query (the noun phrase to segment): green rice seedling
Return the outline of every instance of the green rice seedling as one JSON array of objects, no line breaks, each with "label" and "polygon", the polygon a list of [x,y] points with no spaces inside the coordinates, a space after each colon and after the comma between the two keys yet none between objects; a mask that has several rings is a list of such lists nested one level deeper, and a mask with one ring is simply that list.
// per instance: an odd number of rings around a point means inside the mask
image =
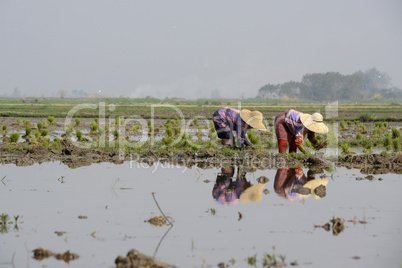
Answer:
[{"label": "green rice seedling", "polygon": [[340,153],[345,154],[351,154],[351,150],[350,152],[349,147],[347,143],[341,143],[340,145],[342,152]]},{"label": "green rice seedling", "polygon": [[363,122],[367,122],[375,120],[374,119],[373,115],[370,113],[366,112],[361,114],[360,114],[357,119]]},{"label": "green rice seedling", "polygon": [[170,123],[166,123],[165,126],[165,128],[172,128],[172,124]]},{"label": "green rice seedling", "polygon": [[38,130],[41,131],[43,128],[43,124],[40,122],[38,122],[37,125],[36,124]]},{"label": "green rice seedling", "polygon": [[90,125],[91,134],[92,133],[96,133],[98,129],[98,125],[94,120]]},{"label": "green rice seedling", "polygon": [[42,146],[46,148],[50,147],[49,146],[49,144],[47,140],[43,140],[42,142]]},{"label": "green rice seedling", "polygon": [[43,128],[47,128],[49,123],[48,121],[44,121],[43,124]]},{"label": "green rice seedling", "polygon": [[394,152],[399,152],[401,149],[401,143],[400,139],[393,139],[392,144],[393,142],[393,148]]},{"label": "green rice seedling", "polygon": [[171,123],[171,119],[169,117],[166,121],[166,124],[170,124]]},{"label": "green rice seedling", "polygon": [[196,118],[193,120],[193,123],[196,127],[198,124],[198,119]]},{"label": "green rice seedling", "polygon": [[396,129],[397,128],[392,128],[392,138],[395,139],[399,139],[401,137],[401,133],[400,130]]},{"label": "green rice seedling", "polygon": [[60,145],[59,142],[53,141],[51,145],[53,149],[60,149]]},{"label": "green rice seedling", "polygon": [[372,135],[375,137],[380,135],[381,133],[381,129],[379,127],[375,127],[373,130]]},{"label": "green rice seedling", "polygon": [[174,132],[175,136],[179,135],[181,133],[182,129],[181,127],[176,127],[175,129],[174,127]]},{"label": "green rice seedling", "polygon": [[362,134],[363,132],[363,134],[366,133],[367,133],[366,126],[365,127],[364,123],[361,123],[359,127],[359,128]]},{"label": "green rice seedling", "polygon": [[260,141],[253,130],[249,131],[247,133],[249,141],[253,144],[256,145],[260,144]]},{"label": "green rice seedling", "polygon": [[21,122],[21,119],[18,118],[16,121],[16,123],[18,126]]},{"label": "green rice seedling", "polygon": [[75,124],[76,126],[80,126],[80,119],[79,118],[75,118]]},{"label": "green rice seedling", "polygon": [[2,126],[2,131],[3,133],[7,133],[7,126],[5,125]]},{"label": "green rice seedling", "polygon": [[351,127],[352,123],[352,121],[348,120],[347,123],[348,127]]},{"label": "green rice seedling", "polygon": [[361,133],[357,133],[356,136],[356,140],[361,140],[362,138],[362,137]]},{"label": "green rice seedling", "polygon": [[41,133],[42,138],[43,137],[46,137],[48,134],[49,133],[48,130],[44,129]]},{"label": "green rice seedling", "polygon": [[319,141],[322,142],[323,140],[322,136],[318,135],[314,137]]},{"label": "green rice seedling", "polygon": [[154,133],[154,126],[150,125],[149,128],[149,133],[148,131],[149,134]]},{"label": "green rice seedling", "polygon": [[331,125],[334,125],[335,123],[335,119],[333,117],[330,122]]},{"label": "green rice seedling", "polygon": [[50,124],[55,124],[55,120],[54,116],[49,116],[48,115],[47,120]]},{"label": "green rice seedling", "polygon": [[357,126],[358,126],[359,122],[358,120],[354,120],[354,125]]},{"label": "green rice seedling", "polygon": [[27,127],[25,132],[25,136],[29,136],[30,135],[32,130],[30,129],[32,128]]},{"label": "green rice seedling", "polygon": [[94,121],[96,122],[97,125],[99,122],[99,118],[97,117],[95,119],[94,117]]},{"label": "green rice seedling", "polygon": [[215,126],[213,122],[211,121],[209,124],[210,131],[212,132],[216,132]]},{"label": "green rice seedling", "polygon": [[346,129],[345,122],[346,121],[342,120],[341,119],[339,129],[341,130],[345,130]]},{"label": "green rice seedling", "polygon": [[26,126],[30,126],[31,123],[30,120],[25,120],[27,119],[23,120],[23,124]]},{"label": "green rice seedling", "polygon": [[229,157],[234,155],[235,153],[236,152],[232,149],[228,148],[224,148],[223,147],[222,152],[225,156],[229,156]]},{"label": "green rice seedling", "polygon": [[11,134],[10,135],[10,142],[14,143],[18,142],[19,138],[20,138],[20,134],[18,133],[13,133]]},{"label": "green rice seedling", "polygon": [[372,147],[373,149],[373,143],[370,141],[366,146],[364,151],[362,152],[368,154],[374,153],[373,152]]},{"label": "green rice seedling", "polygon": [[134,133],[138,131],[141,127],[138,123],[137,125],[133,125],[130,130],[130,131]]},{"label": "green rice seedling", "polygon": [[53,141],[59,143],[60,143],[61,140],[59,138],[55,137]]},{"label": "green rice seedling", "polygon": [[9,215],[4,213],[0,214],[0,220],[3,225],[5,225],[9,220]]},{"label": "green rice seedling", "polygon": [[163,137],[162,139],[162,143],[165,145],[169,145],[173,142],[173,138],[171,137]]},{"label": "green rice seedling", "polygon": [[172,128],[166,128],[166,133],[168,137],[172,137],[173,136],[173,132]]},{"label": "green rice seedling", "polygon": [[180,124],[180,120],[178,116],[176,116],[174,117],[175,121],[175,124]]},{"label": "green rice seedling", "polygon": [[104,132],[107,133],[109,132],[109,126],[108,125],[104,125],[103,129],[104,127]]},{"label": "green rice seedling", "polygon": [[388,122],[384,122],[383,124],[385,128],[388,128]]},{"label": "green rice seedling", "polygon": [[148,127],[150,127],[152,123],[151,119],[148,119],[147,123],[148,125]]},{"label": "green rice seedling", "polygon": [[119,138],[119,134],[118,129],[117,131],[116,129],[112,131],[112,135],[113,134],[115,139],[118,139]]},{"label": "green rice seedling", "polygon": [[77,130],[76,133],[77,140],[80,141],[82,140],[82,132],[79,130]]},{"label": "green rice seedling", "polygon": [[65,132],[65,136],[69,137],[69,135],[70,137],[73,131],[73,127],[72,124],[68,124]]},{"label": "green rice seedling", "polygon": [[34,137],[37,139],[39,139],[41,135],[41,132],[37,131],[34,132]]},{"label": "green rice seedling", "polygon": [[276,148],[275,147],[276,145],[274,141],[273,143],[273,141],[269,139],[269,141],[268,139],[266,145],[268,149]]}]

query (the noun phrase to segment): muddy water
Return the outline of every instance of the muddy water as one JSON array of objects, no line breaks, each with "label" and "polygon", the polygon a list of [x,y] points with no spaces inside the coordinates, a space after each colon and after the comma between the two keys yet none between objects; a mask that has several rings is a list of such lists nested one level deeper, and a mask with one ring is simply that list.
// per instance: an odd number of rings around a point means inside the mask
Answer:
[{"label": "muddy water", "polygon": [[[310,173],[307,169],[297,170],[269,170],[247,173],[234,167],[234,175],[221,175],[222,169],[189,169],[177,166],[149,166],[126,162],[121,165],[107,163],[72,169],[56,162],[26,167],[3,165],[0,170],[0,179],[6,176],[0,184],[0,213],[19,215],[18,230],[14,228],[14,223],[7,224],[8,231],[0,235],[0,267],[35,267],[113,267],[116,256],[123,255],[133,248],[158,260],[181,267],[214,267],[222,261],[234,267],[247,267],[247,258],[256,255],[256,267],[263,267],[263,253],[286,255],[285,263],[297,262],[300,267],[400,267],[402,260],[402,203],[399,198],[402,187],[402,176],[393,174],[374,175],[374,180],[362,179],[368,176],[357,171],[339,168],[332,173],[315,174],[315,180],[326,176],[326,194],[322,198],[312,195],[300,195],[290,190],[298,188]],[[32,250],[40,247],[60,254],[68,250],[79,255],[78,259],[73,260],[68,264],[53,257],[39,261],[32,258]],[[144,221],[161,214],[153,198],[152,192],[163,211],[173,222],[173,226],[154,226]],[[327,224],[335,216],[345,219],[344,230],[338,234],[314,226]],[[219,174],[217,187],[225,188],[221,193],[232,194],[231,198],[220,199],[214,184]],[[270,180],[260,185],[257,180],[262,175]],[[250,187],[243,191],[240,186],[245,184]],[[355,217],[355,222],[348,222]],[[243,195],[248,189],[248,195]]]}]

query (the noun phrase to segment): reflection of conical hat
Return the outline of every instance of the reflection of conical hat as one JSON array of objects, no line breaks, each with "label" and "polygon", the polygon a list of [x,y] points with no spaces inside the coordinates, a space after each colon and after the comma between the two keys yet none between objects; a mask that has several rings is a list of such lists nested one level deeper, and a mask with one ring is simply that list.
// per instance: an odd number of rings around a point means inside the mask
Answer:
[{"label": "reflection of conical hat", "polygon": [[262,190],[265,186],[266,183],[259,183],[255,185],[253,185],[251,186],[244,191],[240,196],[240,201],[243,203],[247,203],[251,201],[256,202],[257,202],[261,201],[262,197]]},{"label": "reflection of conical hat", "polygon": [[[328,184],[328,180],[326,178],[322,178],[320,179],[314,179],[309,181],[305,184],[302,186],[305,188],[309,188],[311,191],[311,195],[316,199],[320,199],[321,197],[316,194],[314,190],[321,185],[325,186]],[[305,198],[309,196],[309,195],[305,196],[302,196]]]},{"label": "reflection of conical hat", "polygon": [[247,109],[242,109],[240,113],[240,116],[243,121],[255,129],[263,131],[268,131],[262,122],[263,116],[261,112],[257,111],[251,111]]},{"label": "reflection of conical hat", "polygon": [[300,119],[303,125],[309,130],[320,134],[324,134],[328,133],[328,128],[323,122],[323,116],[319,113],[315,113],[311,115],[306,113],[305,113],[300,116]]}]

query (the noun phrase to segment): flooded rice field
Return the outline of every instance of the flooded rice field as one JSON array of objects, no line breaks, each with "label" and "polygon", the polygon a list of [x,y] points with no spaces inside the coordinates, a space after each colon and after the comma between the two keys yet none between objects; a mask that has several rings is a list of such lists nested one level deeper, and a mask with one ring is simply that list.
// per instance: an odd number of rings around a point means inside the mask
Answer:
[{"label": "flooded rice field", "polygon": [[[402,187],[402,175],[393,173],[372,175],[361,174],[359,170],[340,167],[332,170],[310,170],[302,166],[267,170],[249,170],[229,165],[219,168],[204,169],[156,163],[151,166],[141,163],[127,161],[122,164],[102,163],[72,169],[57,161],[21,167],[11,164],[2,164],[0,171],[0,198],[2,218],[0,241],[0,267],[115,267],[115,259],[134,249],[159,261],[180,267],[278,267],[282,265],[304,267],[400,267],[402,263],[402,203],[399,199]],[[39,248],[49,250],[49,254],[38,254],[35,259],[33,250]],[[5,213],[10,217],[3,221]]]}]

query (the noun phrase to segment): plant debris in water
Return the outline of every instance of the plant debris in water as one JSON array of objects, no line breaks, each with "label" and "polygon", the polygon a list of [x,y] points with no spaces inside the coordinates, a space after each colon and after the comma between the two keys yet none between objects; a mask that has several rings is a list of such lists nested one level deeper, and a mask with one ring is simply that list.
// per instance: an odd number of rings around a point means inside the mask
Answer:
[{"label": "plant debris in water", "polygon": [[158,268],[175,268],[175,266],[160,262],[133,249],[128,252],[126,257],[120,256],[118,256],[115,260],[116,268],[131,268],[136,267],[143,268],[147,267]]},{"label": "plant debris in water", "polygon": [[72,260],[78,259],[80,255],[73,253],[72,254],[69,250],[63,253],[54,253],[49,250],[44,249],[40,247],[38,248],[33,250],[34,255],[33,258],[39,261],[49,257],[54,256],[56,259],[66,261],[64,262],[68,263]]},{"label": "plant debris in water", "polygon": [[145,222],[148,222],[153,225],[156,226],[162,226],[167,224],[167,217],[161,216],[153,216],[155,217],[151,217],[151,218]]}]

